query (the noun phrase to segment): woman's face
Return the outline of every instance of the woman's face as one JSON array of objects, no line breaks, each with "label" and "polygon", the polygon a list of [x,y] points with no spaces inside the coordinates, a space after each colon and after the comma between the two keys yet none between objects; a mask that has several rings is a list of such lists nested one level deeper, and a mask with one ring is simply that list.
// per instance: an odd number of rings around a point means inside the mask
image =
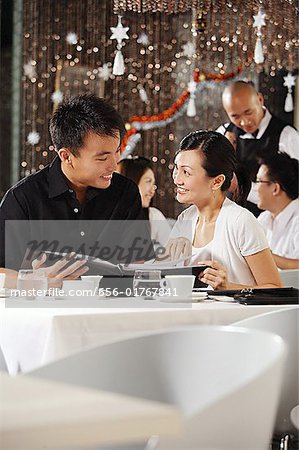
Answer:
[{"label": "woman's face", "polygon": [[139,181],[138,185],[142,201],[142,207],[144,208],[148,208],[157,188],[156,184],[155,183],[155,177],[153,172],[151,169],[147,169],[142,176]]},{"label": "woman's face", "polygon": [[202,166],[203,159],[199,152],[195,150],[181,151],[176,157],[175,162],[175,167],[173,173],[173,179],[177,188],[176,193],[176,198],[178,202],[188,204],[203,205],[209,202],[213,196],[212,189],[213,179],[207,176],[205,169]]}]

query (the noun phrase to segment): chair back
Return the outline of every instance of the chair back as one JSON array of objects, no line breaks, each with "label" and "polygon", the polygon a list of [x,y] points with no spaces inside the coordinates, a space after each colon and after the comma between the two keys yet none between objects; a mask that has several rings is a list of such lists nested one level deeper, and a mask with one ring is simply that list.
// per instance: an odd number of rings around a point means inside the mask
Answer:
[{"label": "chair back", "polygon": [[246,331],[228,327],[192,327],[187,328],[148,334],[94,348],[53,363],[33,371],[31,375],[128,395],[176,405],[184,415],[185,427],[182,436],[174,440],[161,438],[157,448],[162,450],[182,450],[219,448],[223,450],[234,449],[266,449],[271,437],[275,416],[279,393],[285,349],[282,340],[277,336],[257,331]]},{"label": "chair back", "polygon": [[285,366],[280,398],[275,425],[275,429],[278,433],[291,432],[296,432],[296,428],[293,425],[290,419],[290,413],[293,408],[299,404],[299,339],[299,307],[289,307],[289,308],[264,314],[237,322],[232,326],[243,327],[247,329],[256,329],[274,333],[282,337],[286,344],[288,349],[286,362]]},{"label": "chair back", "polygon": [[3,352],[1,348],[1,345],[0,347],[0,371],[8,372],[8,370],[5,358]]},{"label": "chair back", "polygon": [[293,408],[290,415],[291,419],[292,422],[295,428],[299,431],[299,405],[297,405],[297,406]]}]

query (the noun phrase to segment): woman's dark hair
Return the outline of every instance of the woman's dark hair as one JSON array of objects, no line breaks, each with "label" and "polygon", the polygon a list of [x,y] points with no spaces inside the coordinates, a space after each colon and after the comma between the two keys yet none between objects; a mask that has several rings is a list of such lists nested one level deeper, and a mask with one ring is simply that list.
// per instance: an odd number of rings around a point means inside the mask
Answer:
[{"label": "woman's dark hair", "polygon": [[298,178],[299,170],[299,162],[296,158],[291,158],[287,153],[283,152],[279,152],[276,154],[259,160],[259,164],[264,164],[267,168],[267,173],[269,181],[279,184],[288,197],[293,200],[298,198],[298,186],[299,182]]},{"label": "woman's dark hair", "polygon": [[139,182],[144,173],[149,169],[153,170],[153,163],[148,159],[144,157],[138,156],[135,156],[121,160],[118,164],[119,168],[119,172],[126,177],[134,181],[138,185]]},{"label": "woman's dark hair", "polygon": [[83,145],[84,140],[87,133],[92,132],[102,136],[108,136],[117,137],[118,132],[121,140],[125,132],[124,122],[115,108],[103,99],[91,94],[92,95],[79,95],[65,100],[54,113],[50,120],[50,125],[49,129],[53,144],[57,151],[63,147],[68,148],[76,157],[79,153],[79,150]]},{"label": "woman's dark hair", "polygon": [[194,131],[185,136],[182,140],[177,154],[183,151],[192,150],[196,150],[200,151],[204,158],[203,165],[208,177],[215,177],[220,174],[225,175],[225,180],[220,189],[225,192],[229,189],[234,173],[236,174],[238,182],[238,189],[233,198],[234,201],[239,204],[244,205],[250,190],[251,184],[246,172],[239,163],[236,154],[235,149],[227,138],[221,134],[215,131]]}]

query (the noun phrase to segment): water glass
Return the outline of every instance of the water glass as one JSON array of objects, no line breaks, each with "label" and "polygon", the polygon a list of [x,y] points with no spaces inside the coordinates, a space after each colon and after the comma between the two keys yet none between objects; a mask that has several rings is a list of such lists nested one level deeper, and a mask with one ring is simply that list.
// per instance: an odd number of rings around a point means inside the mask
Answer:
[{"label": "water glass", "polygon": [[35,270],[19,270],[17,280],[17,289],[19,297],[25,297],[28,299],[33,299],[45,297],[47,293],[48,283],[47,277],[45,272],[41,270],[33,271]]},{"label": "water glass", "polygon": [[134,274],[133,284],[133,288],[134,296],[140,297],[144,297],[147,299],[152,299],[157,296],[161,295],[161,291],[165,288],[165,284],[161,277],[161,271],[157,270],[148,271],[140,270],[136,270]]}]

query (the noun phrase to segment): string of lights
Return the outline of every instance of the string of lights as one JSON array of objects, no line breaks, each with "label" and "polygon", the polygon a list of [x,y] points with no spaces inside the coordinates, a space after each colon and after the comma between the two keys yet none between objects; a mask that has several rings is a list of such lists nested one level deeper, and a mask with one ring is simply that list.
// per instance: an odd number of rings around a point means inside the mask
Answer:
[{"label": "string of lights", "polygon": [[[174,153],[182,136],[190,130],[198,128],[214,128],[226,119],[221,104],[221,92],[226,82],[227,75],[236,74],[241,66],[240,76],[256,81],[258,72],[263,71],[269,77],[275,77],[278,70],[294,71],[296,62],[297,38],[295,33],[297,20],[295,2],[291,0],[243,1],[228,0],[208,1],[169,1],[101,0],[65,0],[58,2],[47,0],[23,0],[23,66],[22,139],[20,175],[24,176],[42,168],[53,159],[54,154],[48,131],[49,116],[64,98],[80,93],[91,92],[104,97],[116,107],[126,122],[130,123],[130,118],[157,116],[174,104],[184,92],[189,94],[188,87],[194,68],[198,69],[198,85],[195,98],[196,110],[194,117],[188,117],[184,113],[172,121],[165,122],[163,127],[142,130],[142,137],[135,142],[134,152],[151,158],[156,165],[157,182],[159,186],[156,203],[169,217],[177,213],[169,199],[173,196],[173,187],[170,175]],[[129,27],[128,36],[121,49],[124,61],[124,75],[113,75],[112,70],[117,48],[110,29],[118,24],[118,14],[122,15],[122,27]],[[265,16],[265,26],[261,26],[261,40],[264,58],[263,64],[256,64],[252,60],[257,38],[254,19],[262,6]]]}]

